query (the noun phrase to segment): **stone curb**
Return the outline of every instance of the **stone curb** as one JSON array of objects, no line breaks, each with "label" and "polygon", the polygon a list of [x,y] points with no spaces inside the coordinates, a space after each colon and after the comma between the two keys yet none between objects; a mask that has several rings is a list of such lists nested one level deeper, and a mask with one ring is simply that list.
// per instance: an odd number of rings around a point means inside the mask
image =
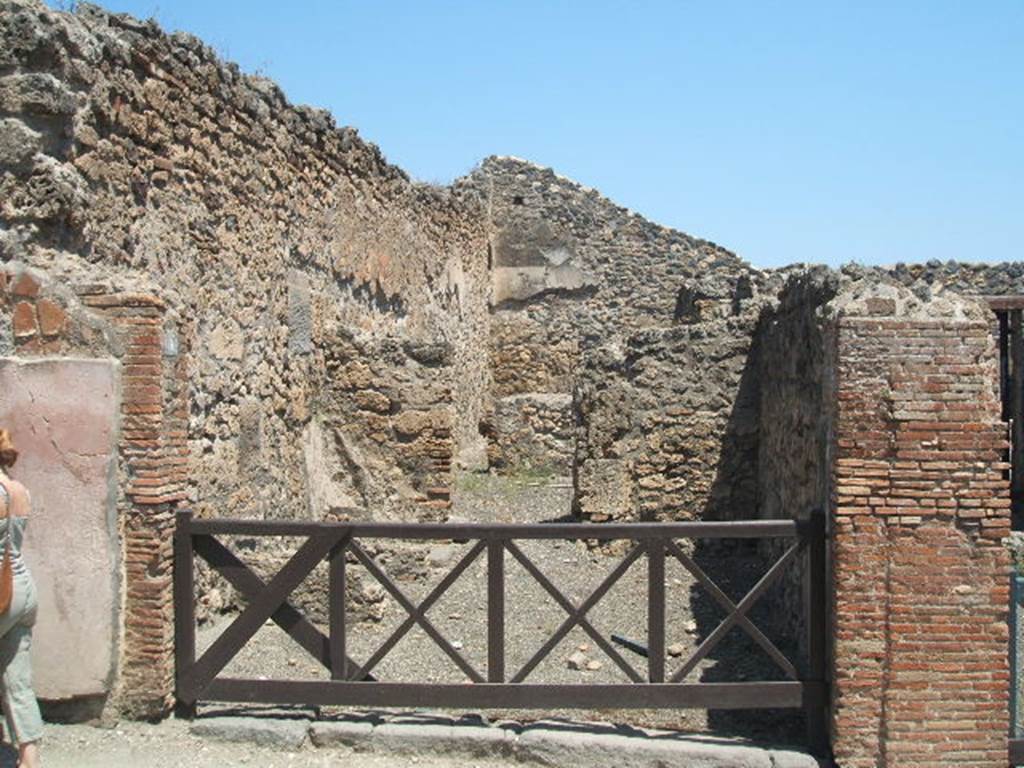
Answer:
[{"label": "stone curb", "polygon": [[308,739],[314,747],[400,755],[428,755],[470,758],[506,758],[529,764],[560,767],[582,762],[590,768],[663,768],[668,765],[684,765],[688,768],[817,768],[824,763],[801,751],[760,747],[713,737],[685,736],[673,732],[636,730],[631,734],[610,732],[600,726],[583,727],[549,724],[523,726],[516,724],[481,725],[438,722],[376,722],[364,719],[316,721],[300,719],[218,716],[197,720],[189,729],[196,736],[296,750]]}]

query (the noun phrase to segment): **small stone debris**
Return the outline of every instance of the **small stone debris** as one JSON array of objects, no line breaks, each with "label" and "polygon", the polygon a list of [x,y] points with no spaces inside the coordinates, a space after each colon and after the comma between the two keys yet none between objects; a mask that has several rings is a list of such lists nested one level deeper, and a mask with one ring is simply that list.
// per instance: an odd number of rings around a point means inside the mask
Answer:
[{"label": "small stone debris", "polygon": [[586,669],[589,671],[597,671],[601,669],[603,665],[600,661],[596,660],[591,660],[586,663]]},{"label": "small stone debris", "polygon": [[289,658],[287,661],[288,666],[293,667],[297,666],[299,661],[295,658]]},{"label": "small stone debris", "polygon": [[577,648],[578,651],[585,653],[589,652],[590,648],[589,644],[585,643],[581,643]]},{"label": "small stone debris", "polygon": [[449,620],[459,620],[462,618],[462,614],[457,612],[453,612],[448,615]]},{"label": "small stone debris", "polygon": [[463,643],[460,641],[456,640],[451,643],[452,647],[456,650],[462,650],[463,648]]},{"label": "small stone debris", "polygon": [[567,658],[567,664],[568,668],[574,670],[582,670],[586,665],[588,660],[582,652],[577,651]]},{"label": "small stone debris", "polygon": [[696,621],[690,620],[685,623],[684,628],[687,633],[692,634],[697,633],[697,626]]},{"label": "small stone debris", "polygon": [[454,545],[441,545],[431,549],[427,555],[426,560],[428,565],[434,568],[438,568],[447,566],[453,563],[459,552],[459,548]]},{"label": "small stone debris", "polygon": [[678,657],[682,656],[685,651],[685,646],[680,643],[673,643],[667,647],[666,651],[670,657]]}]

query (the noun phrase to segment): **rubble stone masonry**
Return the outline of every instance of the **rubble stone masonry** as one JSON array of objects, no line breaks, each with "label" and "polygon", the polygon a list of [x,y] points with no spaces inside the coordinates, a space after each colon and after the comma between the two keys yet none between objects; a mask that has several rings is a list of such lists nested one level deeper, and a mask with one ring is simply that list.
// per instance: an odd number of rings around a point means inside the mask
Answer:
[{"label": "rubble stone masonry", "polygon": [[[122,712],[148,718],[168,711],[172,694],[171,538],[175,510],[188,504],[198,516],[323,519],[446,520],[458,468],[508,471],[526,465],[573,474],[575,511],[589,521],[795,518],[822,504],[832,511],[833,743],[840,766],[1005,765],[1007,721],[1008,486],[993,315],[969,295],[1024,293],[1024,264],[757,269],[716,244],[655,224],[553,171],[516,158],[492,157],[447,188],[418,183],[324,111],[290,104],[276,85],[221,61],[202,41],[84,3],[75,14],[56,12],[39,0],[0,0],[0,357],[103,357],[121,370],[117,494],[122,600],[113,689]],[[791,577],[777,590],[781,626],[797,627],[799,580]],[[232,604],[201,569],[197,579],[200,612]],[[379,619],[383,603],[365,594],[357,610]],[[271,572],[282,552],[253,553]]]},{"label": "rubble stone masonry", "polygon": [[904,294],[884,293],[853,302],[843,309],[838,329],[838,407],[834,494],[834,751],[843,768],[886,766],[1006,766],[1008,721],[1007,615],[1009,558],[1000,540],[1009,534],[1009,499],[1005,469],[1006,425],[1001,422],[996,373],[997,355],[985,310],[968,302],[947,302],[918,313]]}]

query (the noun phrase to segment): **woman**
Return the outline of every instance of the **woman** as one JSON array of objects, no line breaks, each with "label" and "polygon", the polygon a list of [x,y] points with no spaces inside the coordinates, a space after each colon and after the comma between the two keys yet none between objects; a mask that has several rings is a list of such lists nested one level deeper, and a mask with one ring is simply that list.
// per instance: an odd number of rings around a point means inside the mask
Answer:
[{"label": "woman", "polygon": [[2,701],[9,734],[17,742],[19,751],[18,768],[40,768],[38,742],[42,735],[43,725],[37,701],[32,688],[30,651],[32,627],[35,623],[37,606],[34,582],[23,560],[21,552],[30,504],[29,492],[19,483],[11,479],[7,473],[17,460],[18,454],[7,430],[0,428],[0,559],[5,545],[9,539],[14,585],[10,608],[0,616],[0,667],[2,671],[3,694]]}]

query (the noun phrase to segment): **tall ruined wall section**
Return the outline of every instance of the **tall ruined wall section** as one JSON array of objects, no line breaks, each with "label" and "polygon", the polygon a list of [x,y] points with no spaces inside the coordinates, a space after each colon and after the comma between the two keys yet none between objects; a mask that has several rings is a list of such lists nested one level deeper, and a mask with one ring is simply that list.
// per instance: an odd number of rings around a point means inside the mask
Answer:
[{"label": "tall ruined wall section", "polygon": [[74,15],[55,13],[34,0],[0,2],[0,259],[28,264],[80,292],[95,286],[153,291],[164,299],[182,321],[166,333],[192,349],[188,432],[190,496],[201,512],[230,515],[301,516],[328,514],[331,507],[358,507],[373,515],[444,515],[455,446],[478,443],[488,363],[474,339],[486,333],[486,242],[482,213],[472,189],[442,190],[414,184],[371,145],[321,111],[290,105],[271,81],[243,75],[195,38],[86,6]]},{"label": "tall ruined wall section", "polygon": [[490,354],[494,377],[492,421],[485,425],[493,465],[500,467],[523,463],[524,443],[538,447],[533,463],[550,463],[565,471],[573,463],[578,510],[588,519],[702,517],[711,509],[754,499],[756,484],[751,462],[755,455],[756,404],[741,396],[752,332],[765,286],[764,277],[737,257],[714,244],[656,224],[549,170],[514,158],[490,158],[459,186],[475,187],[487,201],[491,231],[491,315]]},{"label": "tall ruined wall section", "polygon": [[758,516],[767,519],[806,518],[812,508],[826,509],[829,501],[829,467],[834,416],[835,368],[835,326],[827,306],[844,284],[838,275],[823,267],[791,276],[779,295],[778,305],[763,313],[755,334],[756,372],[759,405]]}]

